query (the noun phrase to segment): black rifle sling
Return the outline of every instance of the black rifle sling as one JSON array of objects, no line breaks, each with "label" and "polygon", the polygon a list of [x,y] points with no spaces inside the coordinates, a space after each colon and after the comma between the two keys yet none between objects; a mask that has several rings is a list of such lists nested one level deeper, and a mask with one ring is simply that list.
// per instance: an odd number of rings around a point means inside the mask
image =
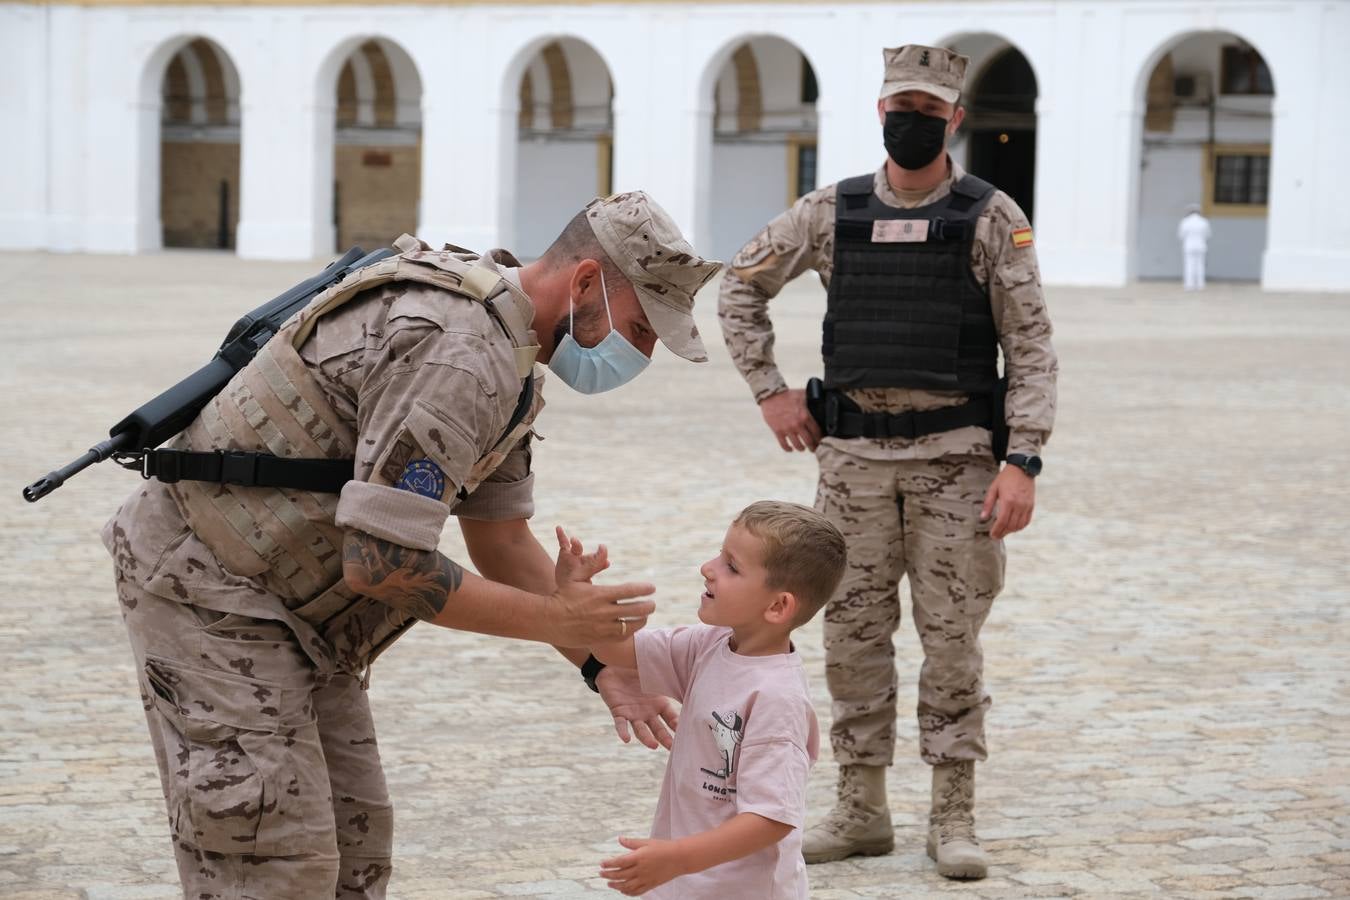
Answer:
[{"label": "black rifle sling", "polygon": [[[182,480],[200,481],[251,487],[288,488],[320,493],[340,493],[343,487],[354,475],[354,459],[304,458],[289,458],[251,451],[184,451],[172,449],[158,449],[145,452],[138,465],[143,477],[173,483]],[[517,427],[530,411],[534,395],[534,377],[526,376],[516,407],[499,441]]]},{"label": "black rifle sling", "polygon": [[182,480],[210,482],[251,487],[290,488],[321,493],[340,493],[343,485],[352,479],[354,472],[354,459],[300,458],[284,458],[264,453],[245,451],[183,451],[171,449],[148,450],[141,460],[141,474],[170,484]]}]

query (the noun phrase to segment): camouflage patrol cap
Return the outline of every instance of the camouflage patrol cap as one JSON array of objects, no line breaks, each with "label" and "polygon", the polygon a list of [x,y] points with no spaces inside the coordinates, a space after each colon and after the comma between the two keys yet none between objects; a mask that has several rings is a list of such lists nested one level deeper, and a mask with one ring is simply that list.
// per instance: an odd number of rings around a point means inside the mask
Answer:
[{"label": "camouflage patrol cap", "polygon": [[683,237],[673,219],[644,192],[634,191],[593,200],[585,209],[587,220],[602,248],[633,286],[643,310],[663,343],[675,354],[694,362],[707,362],[707,355],[692,315],[694,294],[721,268],[721,263],[702,259]]},{"label": "camouflage patrol cap", "polygon": [[903,91],[914,90],[926,92],[950,103],[956,103],[962,90],[969,58],[945,48],[916,45],[906,45],[896,48],[883,49],[884,79],[880,94],[881,99]]}]

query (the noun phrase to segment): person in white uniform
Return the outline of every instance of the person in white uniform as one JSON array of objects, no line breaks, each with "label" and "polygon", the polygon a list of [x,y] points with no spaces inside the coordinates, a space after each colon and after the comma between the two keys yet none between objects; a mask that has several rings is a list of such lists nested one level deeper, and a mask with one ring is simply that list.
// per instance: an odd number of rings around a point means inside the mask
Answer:
[{"label": "person in white uniform", "polygon": [[1205,270],[1208,242],[1212,234],[1212,230],[1209,221],[1201,214],[1199,205],[1189,205],[1187,215],[1183,217],[1178,226],[1178,237],[1182,244],[1183,260],[1183,281],[1185,291],[1203,290],[1205,286]]}]

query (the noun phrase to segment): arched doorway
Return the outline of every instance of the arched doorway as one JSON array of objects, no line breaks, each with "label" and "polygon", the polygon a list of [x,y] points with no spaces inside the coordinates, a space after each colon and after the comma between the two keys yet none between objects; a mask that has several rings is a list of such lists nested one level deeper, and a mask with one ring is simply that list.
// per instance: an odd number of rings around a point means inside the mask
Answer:
[{"label": "arched doorway", "polygon": [[1030,219],[1034,220],[1035,172],[1037,123],[1036,104],[1038,93],[1036,78],[1028,60],[1015,46],[995,35],[982,34],[962,37],[949,43],[950,48],[970,57],[965,90],[960,100],[966,111],[966,117],[952,147],[953,156],[972,174],[991,182],[1014,199]]},{"label": "arched doorway", "polygon": [[713,84],[709,191],[712,255],[728,260],[769,221],[815,187],[817,182],[817,103],[819,88],[815,71],[800,49],[779,37],[762,36],[739,42],[723,61]]},{"label": "arched doorway", "polygon": [[336,85],[333,218],[338,251],[357,244],[369,249],[390,244],[402,232],[415,232],[418,224],[421,172],[421,82],[416,67],[406,52],[389,40],[378,38],[364,41],[348,55],[339,72]]},{"label": "arched doorway", "polygon": [[1194,204],[1210,222],[1212,233],[1207,261],[1207,277],[1234,280],[1259,280],[1265,247],[1275,84],[1267,62],[1257,50],[1238,36],[1221,32],[1203,32],[1176,38],[1161,50],[1140,78],[1139,93],[1142,117],[1134,272],[1138,278],[1181,278],[1182,256],[1177,233],[1178,222]]},{"label": "arched doorway", "polygon": [[1030,219],[1034,219],[1034,205],[1037,85],[1033,71],[1021,52],[1010,46],[998,52],[976,76],[967,101],[968,171],[996,185],[1014,199]]},{"label": "arched doorway", "polygon": [[234,249],[239,210],[240,130],[240,85],[237,71],[227,54],[216,43],[204,38],[196,38],[183,45],[171,58],[161,79],[159,205],[163,247]]},{"label": "arched doorway", "polygon": [[517,154],[515,179],[514,240],[509,247],[523,258],[537,257],[554,241],[564,225],[594,197],[609,195],[613,189],[613,85],[607,64],[589,44],[566,36],[546,43],[526,64],[518,86]]}]

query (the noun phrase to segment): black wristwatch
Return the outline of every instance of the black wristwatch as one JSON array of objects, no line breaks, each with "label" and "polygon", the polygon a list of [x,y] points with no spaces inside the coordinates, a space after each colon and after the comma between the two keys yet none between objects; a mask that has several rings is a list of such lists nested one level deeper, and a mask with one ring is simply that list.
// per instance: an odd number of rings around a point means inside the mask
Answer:
[{"label": "black wristwatch", "polygon": [[1010,465],[1020,469],[1031,478],[1035,478],[1041,473],[1043,465],[1040,457],[1035,455],[1028,456],[1024,454],[1014,453],[1006,455],[1006,462]]},{"label": "black wristwatch", "polygon": [[587,686],[594,692],[598,692],[598,687],[596,683],[596,679],[599,673],[605,668],[605,664],[596,659],[593,655],[589,655],[585,662],[581,665],[581,675]]}]

